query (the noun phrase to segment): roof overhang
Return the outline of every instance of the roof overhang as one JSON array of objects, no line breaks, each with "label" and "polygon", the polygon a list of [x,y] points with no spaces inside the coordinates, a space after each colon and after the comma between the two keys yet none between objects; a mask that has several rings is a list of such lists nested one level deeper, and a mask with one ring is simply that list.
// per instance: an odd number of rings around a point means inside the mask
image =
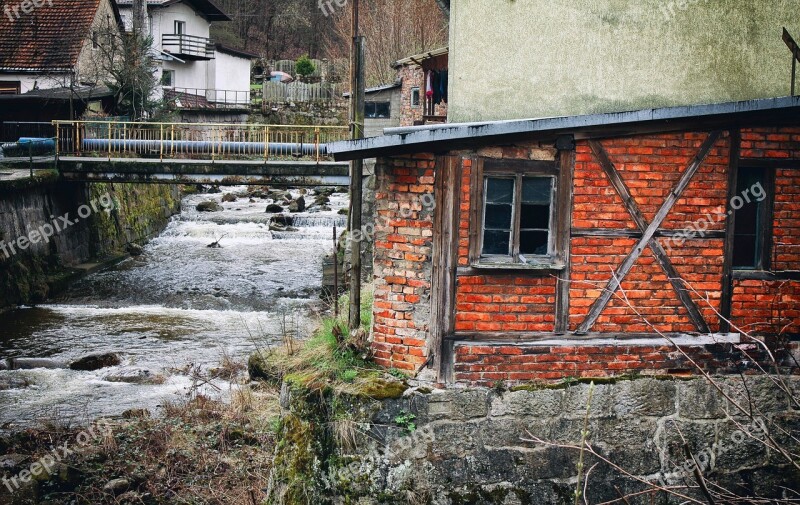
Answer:
[{"label": "roof overhang", "polygon": [[398,60],[392,64],[392,68],[397,68],[408,65],[418,65],[427,60],[449,54],[449,47],[443,47],[426,52],[414,55]]},{"label": "roof overhang", "polygon": [[468,149],[494,144],[521,141],[554,139],[563,135],[573,135],[576,139],[617,137],[643,133],[678,131],[694,129],[703,130],[735,127],[739,125],[755,126],[761,124],[800,124],[800,96],[796,96],[705,105],[696,105],[640,110],[636,111],[536,119],[496,121],[385,129],[384,136],[328,144],[327,151],[339,161],[425,152],[439,153],[460,149]]},{"label": "roof overhang", "polygon": [[[164,8],[182,2],[188,4],[208,21],[231,21],[230,17],[222,11],[223,10],[211,0],[168,0],[161,2],[147,2],[148,9],[153,8]],[[126,6],[132,5],[130,2],[125,2]]]}]

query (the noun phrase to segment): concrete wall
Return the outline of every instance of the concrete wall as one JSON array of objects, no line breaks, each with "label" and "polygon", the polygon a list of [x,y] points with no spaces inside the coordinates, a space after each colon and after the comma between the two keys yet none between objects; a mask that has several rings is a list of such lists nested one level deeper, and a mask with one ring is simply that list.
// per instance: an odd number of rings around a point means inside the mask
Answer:
[{"label": "concrete wall", "polygon": [[576,2],[565,0],[541,1],[527,0],[461,0],[452,3],[450,21],[450,122],[541,117],[632,110],[662,106],[709,103],[789,95],[790,53],[780,36],[785,25],[796,37],[800,36],[799,2],[795,0],[771,0],[763,3],[736,0],[596,0]]},{"label": "concrete wall", "polygon": [[[40,303],[60,289],[73,273],[72,267],[90,261],[104,261],[124,254],[128,244],[132,242],[142,243],[165,227],[169,217],[181,209],[178,187],[162,185],[127,185],[64,183],[53,177],[33,182],[25,180],[0,182],[0,245],[5,246],[0,252],[0,308],[18,304]],[[76,221],[73,226],[66,227],[47,241],[36,239],[32,232],[47,224],[60,223],[53,216],[67,216],[68,221]],[[78,209],[93,201],[100,212],[92,212],[90,218],[76,220]],[[22,236],[37,241],[21,251],[17,245],[12,249],[9,244],[17,242]],[[104,212],[101,202],[107,202],[109,197],[113,200],[115,209],[109,213]]]},{"label": "concrete wall", "polygon": [[[743,414],[705,379],[685,380],[648,379],[626,380],[590,387],[588,383],[563,384],[553,389],[532,387],[508,391],[483,389],[451,390],[408,389],[393,399],[373,400],[369,394],[321,396],[284,388],[282,424],[270,488],[270,504],[431,504],[572,505],[578,477],[586,484],[586,502],[594,504],[619,499],[620,495],[648,490],[645,486],[586,453],[582,472],[578,472],[579,451],[532,441],[532,437],[556,443],[580,446],[585,425],[587,441],[610,461],[645,481],[679,486],[678,491],[703,503],[685,454],[683,440],[701,467],[704,478],[748,496],[780,497],[782,485],[797,489],[800,476],[795,468],[762,443],[765,428],[786,451],[798,452],[797,439],[790,440],[780,429],[796,434],[800,426],[800,413],[787,394],[778,391],[769,377],[746,377],[746,386],[739,377],[714,379],[731,400],[743,406],[755,405],[756,419]],[[629,498],[627,503],[669,505],[685,500],[649,492]],[[349,422],[356,428],[352,438],[342,435]],[[800,386],[798,377],[790,377],[790,387]],[[757,437],[747,437],[742,428]],[[384,385],[378,391],[392,390]]]}]

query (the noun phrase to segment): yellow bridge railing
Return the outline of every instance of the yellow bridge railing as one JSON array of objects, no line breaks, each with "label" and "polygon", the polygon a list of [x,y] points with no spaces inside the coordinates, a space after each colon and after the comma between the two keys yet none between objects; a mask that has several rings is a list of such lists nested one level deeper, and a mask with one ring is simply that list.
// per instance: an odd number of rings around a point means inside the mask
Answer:
[{"label": "yellow bridge railing", "polygon": [[117,158],[224,160],[244,159],[249,160],[327,160],[326,143],[349,139],[348,127],[328,126],[299,126],[256,124],[177,123],[159,123],[104,121],[60,121],[53,121],[56,132],[56,156],[83,156]]}]

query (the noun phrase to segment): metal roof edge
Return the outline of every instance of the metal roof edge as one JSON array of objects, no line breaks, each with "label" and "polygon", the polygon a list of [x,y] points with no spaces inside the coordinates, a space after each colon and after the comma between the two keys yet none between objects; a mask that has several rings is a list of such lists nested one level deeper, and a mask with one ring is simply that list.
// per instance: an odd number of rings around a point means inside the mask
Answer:
[{"label": "metal roof edge", "polygon": [[495,137],[529,134],[540,132],[571,131],[584,128],[687,119],[720,116],[794,108],[800,108],[800,96],[760,99],[712,104],[678,106],[596,114],[532,119],[491,121],[467,123],[454,123],[431,126],[387,129],[384,136],[357,140],[335,142],[327,145],[328,153],[335,155],[337,159],[352,159],[361,157],[360,153],[370,152],[370,157],[402,147],[427,146],[439,143],[464,141],[472,138]]}]

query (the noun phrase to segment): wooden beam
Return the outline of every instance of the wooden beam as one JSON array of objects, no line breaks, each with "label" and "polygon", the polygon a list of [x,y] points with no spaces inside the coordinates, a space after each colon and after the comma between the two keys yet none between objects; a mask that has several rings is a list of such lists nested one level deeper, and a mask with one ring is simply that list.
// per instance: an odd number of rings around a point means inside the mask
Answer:
[{"label": "wooden beam", "polygon": [[772,281],[796,281],[800,280],[800,271],[771,271],[749,270],[734,270],[732,273],[732,278],[738,280],[749,280]]},{"label": "wooden beam", "polygon": [[[665,346],[672,345],[663,337],[676,338],[695,338],[709,335],[707,334],[675,333],[660,334],[656,333],[607,333],[593,332],[581,335],[570,335],[566,338],[561,334],[550,332],[483,332],[479,333],[469,332],[457,332],[446,337],[446,341],[457,342],[487,342],[496,341],[505,344],[514,344],[527,345],[547,340],[564,341],[584,341],[589,342],[600,339],[609,339],[621,341],[627,341],[639,339],[660,339]],[[721,332],[713,336],[722,337],[731,337],[729,333]]]},{"label": "wooden beam", "polygon": [[[642,234],[642,230],[630,229],[592,228],[572,228],[571,233],[573,237],[591,237],[614,238],[641,238]],[[684,234],[683,230],[658,229],[655,234],[655,237],[675,238],[684,238]],[[692,237],[692,240],[701,240],[724,239],[724,231],[705,231],[702,236]]]},{"label": "wooden beam", "polygon": [[740,158],[739,162],[739,166],[756,168],[775,169],[800,169],[800,159],[796,158]]},{"label": "wooden beam", "polygon": [[460,156],[445,156],[437,159],[435,171],[434,188],[435,205],[433,229],[432,270],[430,336],[428,344],[429,356],[433,356],[432,365],[437,372],[439,383],[452,381],[445,363],[452,358],[445,355],[444,336],[453,333],[455,329],[456,271],[458,259],[459,221],[461,184],[452,181],[461,181],[462,161]]},{"label": "wooden beam", "polygon": [[732,281],[735,220],[735,212],[732,206],[733,199],[737,194],[737,177],[740,160],[741,144],[741,133],[738,128],[730,131],[730,157],[728,166],[726,212],[727,217],[725,225],[725,240],[723,250],[723,264],[719,323],[721,331],[730,331],[731,326],[729,322],[731,317],[732,309],[732,293],[733,285]]},{"label": "wooden beam", "polygon": [[[670,260],[668,255],[658,240],[653,236],[648,243],[653,255],[665,273],[674,290],[688,313],[689,317],[697,330],[704,333],[709,332],[709,328],[698,307],[685,287],[679,274]],[[590,139],[589,145],[615,190],[622,199],[627,210],[644,236],[649,225],[624,181],[600,142]]]},{"label": "wooden beam", "polygon": [[587,316],[577,329],[576,334],[585,334],[591,329],[618,289],[621,283],[630,271],[673,207],[680,198],[721,135],[722,131],[716,130],[710,134],[662,205],[655,215],[654,219],[644,231],[642,237],[628,256],[624,260],[610,280],[601,295],[592,306]]},{"label": "wooden beam", "polygon": [[557,278],[555,316],[555,332],[561,334],[566,333],[569,329],[570,284],[571,276],[571,235],[573,199],[573,186],[575,159],[574,143],[572,143],[573,149],[559,151],[559,174],[557,178],[557,207],[555,237],[557,244],[557,250],[561,261],[565,266]]}]

